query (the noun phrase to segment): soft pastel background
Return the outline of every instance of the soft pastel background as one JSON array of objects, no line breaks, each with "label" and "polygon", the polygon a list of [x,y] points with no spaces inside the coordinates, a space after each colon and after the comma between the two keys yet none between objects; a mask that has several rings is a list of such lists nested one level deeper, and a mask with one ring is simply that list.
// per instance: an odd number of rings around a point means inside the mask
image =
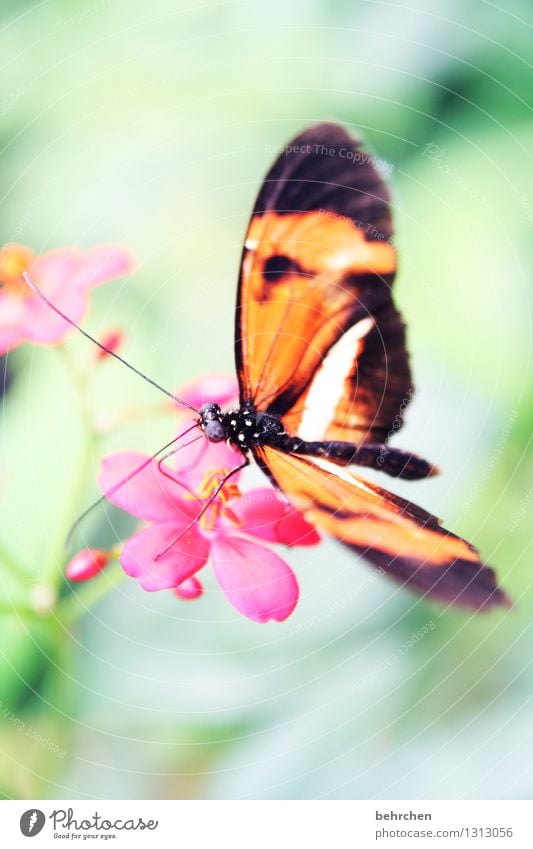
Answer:
[{"label": "soft pastel background", "polygon": [[[533,792],[531,454],[527,454],[533,419],[530,360],[533,239],[531,4],[526,0],[503,3],[343,0],[192,2],[107,0],[4,0],[0,12],[1,95],[0,242],[25,242],[40,252],[55,246],[120,241],[132,247],[140,263],[136,276],[96,291],[85,325],[97,333],[118,325],[127,329],[126,356],[170,388],[209,370],[232,369],[232,313],[243,230],[256,190],[277,146],[314,121],[334,118],[362,131],[372,149],[390,163],[401,266],[396,295],[407,319],[418,392],[396,444],[417,450],[444,468],[440,480],[397,486],[477,543],[516,602],[514,610],[477,617],[421,602],[330,544],[288,554],[299,575],[303,598],[291,620],[262,627],[239,617],[210,580],[203,600],[184,604],[168,593],[148,595],[112,570],[91,585],[68,587],[62,576],[64,535],[71,518],[94,497],[98,456],[115,448],[155,449],[171,437],[176,422],[153,389],[110,361],[98,366],[91,381],[91,411],[109,424],[127,408],[138,411],[98,443],[87,447],[76,389],[59,351],[26,346],[7,358],[10,384],[2,404],[0,610],[0,792],[4,797],[215,798],[530,798]],[[73,338],[68,349],[81,368],[94,356],[84,339]],[[102,514],[84,532],[93,543],[111,532]],[[24,565],[25,579],[14,574],[7,551]],[[68,601],[59,618],[53,595]]]}]

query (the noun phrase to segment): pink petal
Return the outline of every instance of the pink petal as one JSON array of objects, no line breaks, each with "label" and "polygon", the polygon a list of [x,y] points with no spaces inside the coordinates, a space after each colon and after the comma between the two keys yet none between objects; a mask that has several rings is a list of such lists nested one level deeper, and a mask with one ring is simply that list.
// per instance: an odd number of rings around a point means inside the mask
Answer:
[{"label": "pink petal", "polygon": [[117,244],[98,245],[88,250],[69,247],[53,250],[39,256],[35,259],[30,273],[47,295],[60,297],[65,288],[74,287],[84,290],[98,286],[130,273],[134,270],[135,264],[132,254],[126,247]]},{"label": "pink petal", "polygon": [[[61,342],[66,335],[73,330],[72,326],[51,309],[47,304],[42,301],[35,295],[28,299],[25,305],[27,313],[24,330],[25,339],[29,342],[35,342],[41,344],[52,344]],[[54,304],[66,315],[76,323],[81,324],[86,310],[87,300],[85,291],[73,285],[63,289],[59,294],[49,296]]]},{"label": "pink petal", "polygon": [[[135,452],[118,452],[103,458],[101,471],[98,477],[98,483],[102,491],[111,502],[123,510],[147,522],[163,522],[174,521],[182,524],[191,520],[197,515],[201,507],[198,501],[192,498],[187,499],[187,492],[178,484],[170,480],[159,471],[157,461],[151,459],[146,455]],[[124,480],[143,464],[147,464],[144,469],[135,475],[113,493],[113,489],[119,482]]]},{"label": "pink petal", "polygon": [[194,407],[199,410],[201,406],[207,403],[218,403],[223,409],[238,402],[239,393],[237,380],[235,376],[214,373],[194,380],[184,386],[176,393],[179,397],[184,399]]},{"label": "pink petal", "polygon": [[28,299],[21,298],[6,289],[3,289],[0,285],[0,327],[4,330],[9,330],[15,325],[23,324],[26,318],[26,312],[24,307]]},{"label": "pink petal", "polygon": [[213,540],[211,546],[211,556],[213,568],[220,585],[231,604],[240,612],[252,620],[262,623],[272,620],[283,621],[291,614],[298,600],[299,592],[297,580],[291,569],[279,556],[260,545],[245,539],[220,533]]},{"label": "pink petal", "polygon": [[4,355],[17,347],[26,340],[24,329],[16,325],[9,327],[0,327],[0,355]]},{"label": "pink petal", "polygon": [[206,563],[209,553],[209,542],[201,535],[196,527],[192,528],[162,556],[158,558],[180,533],[183,528],[173,523],[155,524],[139,532],[126,541],[120,559],[125,572],[130,576],[138,579],[142,587],[147,591],[156,591],[177,587],[189,578]]},{"label": "pink petal", "polygon": [[0,356],[1,356],[13,350],[26,340],[23,334],[19,329],[10,330],[0,329]]},{"label": "pink petal", "polygon": [[[96,247],[86,251],[70,248],[54,250],[36,258],[30,271],[30,276],[49,298],[63,313],[76,322],[80,323],[86,311],[88,290],[132,271],[134,267],[132,257],[126,249],[116,245]],[[28,299],[28,307],[31,312],[31,317],[26,328],[28,341],[51,343],[61,341],[64,335],[73,328],[35,295]]]},{"label": "pink petal", "polygon": [[9,292],[0,290],[0,354],[5,354],[27,340],[33,324],[32,299],[28,298],[23,299]]},{"label": "pink petal", "polygon": [[203,594],[203,586],[196,576],[193,575],[174,588],[174,592],[181,600],[195,600]]},{"label": "pink petal", "polygon": [[[241,465],[244,460],[243,454],[237,449],[229,446],[226,442],[210,443],[200,431],[201,438],[189,446],[182,448],[175,456],[175,466],[177,477],[195,492],[199,493],[206,481],[214,476],[219,480],[229,471]],[[237,473],[230,478],[233,483],[237,483],[241,473]],[[194,436],[194,432],[189,437],[185,437],[184,441]]]},{"label": "pink petal", "polygon": [[126,246],[115,244],[99,245],[84,252],[77,278],[78,285],[83,285],[88,288],[94,288],[131,273],[135,270],[136,265],[133,255]]},{"label": "pink petal", "polygon": [[228,507],[241,522],[240,530],[265,540],[290,546],[311,546],[320,543],[320,536],[312,525],[306,521],[298,510],[286,502],[273,487],[265,487],[252,490],[246,493],[240,498],[233,499],[228,503]]}]

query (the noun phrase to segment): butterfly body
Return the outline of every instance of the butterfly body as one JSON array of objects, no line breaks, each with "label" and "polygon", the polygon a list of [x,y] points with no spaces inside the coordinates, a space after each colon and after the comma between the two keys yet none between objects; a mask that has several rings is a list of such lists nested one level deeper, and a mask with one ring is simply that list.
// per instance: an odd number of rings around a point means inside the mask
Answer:
[{"label": "butterfly body", "polygon": [[228,441],[245,454],[255,445],[278,445],[287,435],[279,417],[257,411],[252,403],[243,405],[236,410],[223,412],[218,404],[210,403],[200,409],[198,422],[199,426],[203,431],[207,439],[212,442]]},{"label": "butterfly body", "polygon": [[425,460],[402,450],[391,448],[384,444],[363,444],[358,446],[352,443],[332,440],[328,441],[307,441],[288,433],[279,417],[271,413],[259,412],[250,402],[235,410],[223,413],[219,405],[213,403],[205,405],[200,411],[198,423],[208,440],[215,443],[225,440],[237,448],[245,455],[256,447],[268,446],[288,454],[298,454],[310,457],[320,457],[340,465],[357,465],[376,468],[392,476],[413,480],[429,477],[436,473],[435,468]]}]

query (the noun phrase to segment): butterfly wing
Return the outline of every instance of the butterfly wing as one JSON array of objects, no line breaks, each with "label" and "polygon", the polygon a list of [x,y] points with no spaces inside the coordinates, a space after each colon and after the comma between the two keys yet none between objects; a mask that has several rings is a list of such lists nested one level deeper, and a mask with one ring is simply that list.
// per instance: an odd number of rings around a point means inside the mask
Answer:
[{"label": "butterfly wing", "polygon": [[263,446],[253,448],[257,462],[294,505],[319,529],[331,535],[368,560],[393,578],[421,594],[446,602],[477,610],[487,610],[495,606],[509,603],[504,593],[497,585],[494,571],[481,562],[477,550],[463,539],[444,529],[436,517],[417,506],[329,462],[283,453],[271,447]]},{"label": "butterfly wing", "polygon": [[255,204],[243,250],[236,317],[236,356],[242,403],[252,402],[257,409],[280,415],[288,431],[307,440],[337,439],[354,443],[383,441],[401,423],[401,414],[412,394],[403,323],[391,300],[391,287],[396,269],[396,251],[391,243],[392,229],[388,192],[371,158],[343,128],[333,124],[320,124],[301,134],[282,151],[267,176]]}]

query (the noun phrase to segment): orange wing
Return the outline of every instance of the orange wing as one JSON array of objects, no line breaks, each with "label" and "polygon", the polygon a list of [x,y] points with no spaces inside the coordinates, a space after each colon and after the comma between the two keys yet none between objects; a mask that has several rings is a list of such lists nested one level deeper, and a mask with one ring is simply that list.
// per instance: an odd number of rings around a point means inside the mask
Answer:
[{"label": "orange wing", "polygon": [[420,593],[447,602],[478,610],[509,603],[504,593],[497,585],[494,571],[480,561],[477,550],[461,538],[443,528],[437,518],[419,507],[326,461],[285,454],[265,446],[254,448],[253,452],[260,466],[289,499],[318,529],[330,534],[397,580]]},{"label": "orange wing", "polygon": [[396,253],[393,245],[388,193],[368,154],[339,125],[321,124],[302,134],[284,149],[267,176],[257,199],[246,237],[242,261],[236,319],[236,355],[242,402],[253,402],[257,409],[280,415],[288,431],[309,440],[336,439],[352,442],[384,441],[410,398],[411,383],[402,322],[391,300],[391,287],[396,268]]}]

